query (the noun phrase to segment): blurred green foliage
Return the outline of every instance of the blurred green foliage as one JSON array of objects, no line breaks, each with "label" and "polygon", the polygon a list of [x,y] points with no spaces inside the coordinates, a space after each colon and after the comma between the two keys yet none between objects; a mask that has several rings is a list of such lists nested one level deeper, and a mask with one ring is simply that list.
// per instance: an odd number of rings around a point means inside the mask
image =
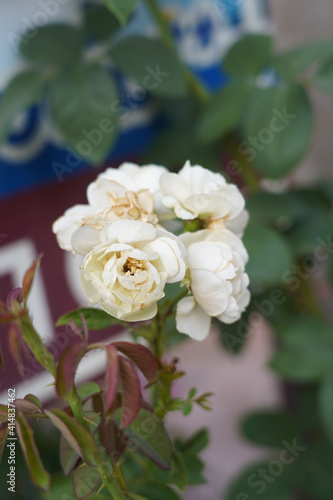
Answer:
[{"label": "blurred green foliage", "polygon": [[[274,449],[272,458],[250,466],[233,482],[225,498],[229,500],[289,500],[303,494],[307,500],[331,500],[333,488],[333,318],[331,308],[323,305],[318,290],[328,286],[332,298],[333,272],[332,243],[333,183],[328,181],[309,188],[282,188],[278,182],[276,192],[265,188],[271,180],[284,180],[299,165],[309,148],[315,124],[310,92],[312,86],[333,95],[333,44],[331,40],[317,42],[280,54],[274,53],[272,37],[265,35],[247,35],[231,47],[220,65],[230,77],[228,85],[216,92],[209,92],[181,62],[153,1],[147,2],[161,30],[162,40],[134,37],[121,39],[121,28],[139,0],[104,0],[103,4],[87,7],[80,28],[64,24],[41,27],[33,37],[21,39],[20,52],[28,67],[13,78],[0,101],[0,143],[4,143],[17,116],[28,107],[42,99],[51,102],[50,110],[55,126],[75,153],[98,165],[103,163],[115,143],[126,111],[116,83],[115,68],[141,86],[142,94],[147,97],[164,126],[141,160],[179,168],[187,159],[223,173],[244,188],[251,220],[243,239],[251,257],[247,269],[251,279],[252,299],[249,309],[238,323],[221,327],[221,341],[229,353],[239,353],[253,330],[251,322],[259,316],[269,323],[276,336],[276,351],[269,365],[293,392],[293,398],[283,410],[256,413],[243,420],[242,429],[245,438],[256,445]],[[179,491],[190,485],[203,483],[203,464],[197,455],[207,444],[207,435],[203,432],[187,442],[176,441],[171,471],[163,472],[137,454],[125,457],[125,475],[135,492],[134,499],[176,500],[181,497],[168,484],[177,485]],[[42,496],[30,485],[23,470],[19,475],[18,499],[41,498],[49,500],[60,497],[70,486],[68,480],[54,478],[51,493]],[[44,463],[53,474],[60,470],[51,433],[46,440],[38,427],[39,444]],[[80,143],[89,134],[98,138],[89,152],[80,151]],[[167,330],[178,340],[172,321]],[[7,498],[6,488],[1,484],[1,498]],[[300,450],[289,451],[296,439]],[[166,484],[162,487],[157,481],[161,476]]]}]

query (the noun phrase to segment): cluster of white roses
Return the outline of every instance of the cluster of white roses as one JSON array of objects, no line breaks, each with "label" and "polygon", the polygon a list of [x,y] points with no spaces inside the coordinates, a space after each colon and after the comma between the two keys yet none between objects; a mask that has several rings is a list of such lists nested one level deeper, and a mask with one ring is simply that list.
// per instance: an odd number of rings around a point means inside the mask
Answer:
[{"label": "cluster of white roses", "polygon": [[[212,316],[227,324],[237,321],[249,302],[248,277],[244,270],[248,255],[241,239],[248,217],[244,205],[244,199],[237,186],[227,183],[223,176],[199,166],[191,166],[188,161],[178,174],[172,173],[162,166],[148,165],[140,167],[131,163],[124,163],[117,169],[109,168],[87,187],[88,205],[75,205],[54,223],[53,230],[62,249],[85,256],[79,270],[83,290],[89,302],[93,304],[99,303],[106,312],[125,321],[149,320],[157,314],[157,302],[164,297],[164,284],[182,281],[188,287],[189,295],[178,302],[176,317],[178,330],[198,340],[204,339],[209,333]],[[197,230],[176,236],[163,227],[167,220],[179,218],[185,221],[194,221]]]}]

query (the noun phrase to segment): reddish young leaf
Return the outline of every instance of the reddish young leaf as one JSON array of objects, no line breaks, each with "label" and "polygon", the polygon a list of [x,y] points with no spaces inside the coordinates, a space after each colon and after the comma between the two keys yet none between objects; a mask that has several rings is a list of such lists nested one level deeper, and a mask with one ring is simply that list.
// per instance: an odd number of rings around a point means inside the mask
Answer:
[{"label": "reddish young leaf", "polygon": [[86,463],[90,465],[96,465],[97,448],[92,435],[79,423],[63,411],[55,409],[50,410],[45,410],[45,413],[55,426],[58,428],[62,435]]},{"label": "reddish young leaf", "polygon": [[23,279],[23,300],[25,305],[30,292],[33,281],[35,274],[36,273],[40,263],[41,258],[43,257],[43,253],[40,253],[28,270],[26,272]]},{"label": "reddish young leaf", "polygon": [[50,474],[44,469],[33,435],[33,431],[29,425],[21,412],[16,412],[16,430],[25,460],[30,473],[31,478],[35,485],[45,490],[48,490],[50,485]]},{"label": "reddish young leaf", "polygon": [[146,378],[149,383],[152,383],[155,379],[158,367],[157,360],[149,350],[145,347],[139,344],[130,343],[130,342],[119,341],[112,344],[122,353],[132,360],[135,365],[136,365]]},{"label": "reddish young leaf", "polygon": [[118,461],[126,447],[127,439],[125,435],[120,431],[116,425],[113,420],[109,419],[102,418],[99,428],[99,434],[101,442],[105,449],[107,454],[110,455],[112,460],[116,462]]},{"label": "reddish young leaf", "polygon": [[6,427],[2,427],[4,428],[0,428],[0,463],[1,465],[1,461],[3,452],[6,442],[8,432],[8,428]]},{"label": "reddish young leaf", "polygon": [[86,351],[86,345],[80,342],[78,342],[66,348],[59,360],[57,368],[56,377],[56,384],[55,384],[57,393],[59,396],[66,400],[71,396],[74,386],[74,380],[76,372],[78,365]]},{"label": "reddish young leaf", "polygon": [[41,412],[40,408],[33,403],[25,399],[16,399],[15,401],[15,405],[16,409],[20,411],[24,414],[28,416],[30,415],[28,414],[36,414],[41,413]]},{"label": "reddish young leaf", "polygon": [[10,309],[11,307],[12,302],[15,301],[19,303],[19,304],[22,303],[23,299],[23,292],[22,288],[19,287],[14,289],[8,294],[7,299],[7,308]]},{"label": "reddish young leaf", "polygon": [[119,357],[119,362],[120,370],[119,370],[122,389],[122,413],[121,428],[129,426],[137,416],[140,409],[141,399],[141,388],[139,378],[133,365],[130,361],[123,357]]},{"label": "reddish young leaf", "polygon": [[113,403],[117,393],[117,388],[119,377],[119,368],[118,353],[116,348],[111,343],[105,346],[107,358],[106,372],[105,387],[105,399],[104,397],[105,414],[109,411]]},{"label": "reddish young leaf", "polygon": [[85,342],[88,343],[89,335],[89,331],[84,317],[83,314],[80,314],[80,317],[82,325],[82,337]]},{"label": "reddish young leaf", "polygon": [[31,394],[27,394],[24,398],[25,400],[29,401],[35,405],[41,410],[42,410],[42,405],[40,401],[37,397],[37,396]]}]

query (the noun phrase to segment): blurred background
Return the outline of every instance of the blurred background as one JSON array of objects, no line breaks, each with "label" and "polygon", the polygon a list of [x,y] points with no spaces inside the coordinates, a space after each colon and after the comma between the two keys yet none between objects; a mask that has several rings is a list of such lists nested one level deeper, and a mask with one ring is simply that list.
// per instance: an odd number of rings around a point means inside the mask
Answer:
[{"label": "blurred background", "polygon": [[[81,157],[73,150],[54,124],[50,111],[50,102],[47,98],[19,114],[0,150],[0,298],[4,299],[9,289],[20,284],[23,274],[40,251],[45,253],[31,298],[31,307],[38,328],[46,342],[57,352],[68,342],[68,332],[54,329],[53,322],[65,312],[85,303],[76,277],[77,261],[58,248],[50,225],[72,204],[85,203],[85,187],[97,176],[92,162]],[[188,376],[176,386],[180,395],[195,385],[199,391],[211,390],[215,393],[212,413],[196,410],[186,419],[176,414],[169,417],[168,425],[174,435],[188,435],[204,425],[211,429],[211,443],[202,455],[207,464],[206,474],[207,484],[189,488],[184,497],[188,500],[217,500],[226,496],[230,483],[249,462],[267,457],[267,449],[246,442],[239,431],[239,423],[243,416],[258,409],[271,409],[284,407],[290,396],[290,389],[267,365],[276,349],[277,341],[269,324],[262,319],[253,328],[240,354],[234,357],[221,343],[221,334],[215,326],[208,339],[202,343],[186,342],[170,351],[170,358],[176,354]],[[333,4],[331,0],[293,0],[233,0],[164,1],[158,2],[167,19],[181,58],[211,92],[217,92],[229,80],[218,64],[232,45],[246,33],[272,34],[276,51],[284,51],[309,42],[330,38],[333,26]],[[24,64],[18,48],[19,40],[26,30],[58,22],[80,24],[84,10],[99,3],[76,0],[44,2],[40,0],[2,0],[0,11],[0,91],[4,91],[10,80]],[[149,96],[137,94],[132,80],[120,70],[115,75],[118,91],[127,97],[123,103],[127,111],[116,140],[105,161],[99,161],[100,169],[130,160],[140,163],[146,160],[158,163],[163,154],[154,156],[154,149],[165,126]],[[315,125],[308,152],[288,176],[261,180],[262,186],[270,192],[284,193],[287,188],[314,184],[333,176],[330,147],[333,127],[333,98],[312,87],[309,91],[315,117]],[[53,398],[52,388],[45,388],[49,380],[39,367],[28,363],[23,378],[11,359],[8,345],[3,344],[7,371],[0,373],[1,387],[0,400],[6,402],[8,387],[16,387],[18,398],[31,391],[47,402]],[[135,35],[156,36],[156,25],[143,4],[139,4],[123,31],[120,39]],[[82,366],[80,378],[97,377],[101,372],[100,359],[95,358]],[[25,489],[26,476],[22,473],[18,498],[37,498],[35,489]],[[307,500],[332,499],[333,491],[331,482],[324,493],[310,494]],[[330,288],[325,280],[319,289],[328,310],[332,296]],[[245,496],[228,496],[229,500],[251,500]],[[268,69],[264,76],[268,83],[275,80]],[[205,151],[197,161],[206,166]],[[276,500],[286,500],[291,497],[277,494]],[[99,338],[107,338],[108,333],[101,332]],[[236,178],[237,182],[244,188],[243,180]],[[5,126],[0,114],[0,128]],[[49,466],[57,471],[58,463]],[[2,498],[6,498],[6,491],[1,490]],[[327,452],[333,461],[332,449]],[[182,163],[171,165],[180,168]]]}]

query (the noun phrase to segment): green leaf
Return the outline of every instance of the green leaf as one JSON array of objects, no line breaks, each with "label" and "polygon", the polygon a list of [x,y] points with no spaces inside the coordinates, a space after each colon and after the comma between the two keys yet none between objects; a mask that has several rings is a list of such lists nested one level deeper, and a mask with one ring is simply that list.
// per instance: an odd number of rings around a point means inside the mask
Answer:
[{"label": "green leaf", "polygon": [[41,410],[42,410],[42,405],[40,401],[37,397],[37,396],[31,394],[27,394],[24,398],[26,400],[32,403],[36,406]]},{"label": "green leaf", "polygon": [[240,353],[245,345],[248,333],[251,327],[250,314],[257,309],[251,301],[246,309],[243,313],[241,319],[231,324],[226,324],[216,321],[215,324],[219,330],[219,337],[223,345],[229,354],[236,355]]},{"label": "green leaf", "polygon": [[212,142],[222,137],[235,128],[244,110],[244,104],[251,90],[250,86],[244,83],[233,83],[222,88],[212,99],[204,111],[198,125],[198,135],[200,140],[204,143]]},{"label": "green leaf", "polygon": [[[278,224],[281,220],[291,224],[295,219],[301,219],[304,215],[304,206],[293,195],[293,193],[284,193],[280,194],[265,192],[259,192],[254,194],[247,199],[246,207],[250,214],[250,219],[256,223],[269,223]],[[264,206],[266,210],[262,210]]]},{"label": "green leaf", "polygon": [[123,40],[113,47],[111,51],[112,58],[118,68],[130,77],[134,79],[147,90],[158,95],[165,96],[175,97],[184,95],[186,90],[185,78],[182,66],[175,53],[166,47],[162,42],[158,40],[139,37],[131,37]]},{"label": "green leaf", "polygon": [[313,128],[313,113],[307,93],[300,84],[290,84],[282,87],[261,89],[252,94],[252,98],[244,115],[242,132],[243,140],[240,146],[240,151],[265,176],[276,179],[283,177],[296,167],[307,151],[309,146]]},{"label": "green leaf", "polygon": [[6,443],[8,444],[7,441],[7,436],[9,431],[8,427],[4,427],[0,428],[0,465],[1,463],[3,451],[5,447]]},{"label": "green leaf", "polygon": [[284,441],[291,442],[299,433],[297,422],[288,414],[282,411],[273,411],[273,410],[254,413],[246,417],[245,418],[242,423],[242,432],[246,439],[258,445],[271,447],[282,448]]},{"label": "green leaf", "polygon": [[[224,498],[224,500],[293,500],[292,489],[289,484],[290,469],[291,465],[284,465],[277,459],[272,461],[263,461],[252,464],[243,470],[237,478],[233,481]],[[276,474],[277,468],[270,465],[279,462],[281,471],[279,475]],[[268,480],[264,480],[265,476]]]},{"label": "green leaf", "polygon": [[87,497],[92,494],[95,489],[102,481],[100,476],[96,468],[91,467],[86,464],[82,464],[73,471],[72,480],[73,488],[75,495],[78,499],[82,499]]},{"label": "green leaf", "polygon": [[331,60],[325,64],[319,71],[315,76],[313,79],[313,83],[321,90],[331,95],[333,95],[333,60]]},{"label": "green leaf", "polygon": [[182,445],[182,451],[188,455],[196,455],[208,446],[209,442],[209,435],[207,429],[203,428],[197,432],[186,441]]},{"label": "green leaf", "polygon": [[185,401],[182,407],[183,415],[186,416],[190,414],[192,410],[192,403],[189,401]]},{"label": "green leaf", "polygon": [[111,13],[109,9],[101,5],[92,5],[87,7],[84,11],[84,29],[87,36],[92,36],[100,40],[104,40],[114,34],[120,27],[119,23],[115,16]]},{"label": "green leaf", "polygon": [[324,441],[320,441],[309,446],[305,452],[302,452],[299,458],[299,482],[298,486],[304,491],[306,491],[308,498],[319,500],[331,500],[333,488],[333,477],[332,473],[333,463],[333,448],[331,444]]},{"label": "green leaf", "polygon": [[323,40],[325,41],[316,42],[288,51],[277,56],[273,62],[275,69],[282,77],[290,79],[295,78],[300,73],[310,67],[313,63],[322,61],[333,56],[333,40]]},{"label": "green leaf", "polygon": [[93,162],[99,163],[103,162],[115,141],[117,130],[117,124],[118,118],[115,110],[118,104],[117,90],[114,82],[106,69],[96,64],[87,66],[72,68],[62,72],[52,83],[51,89],[52,107],[55,121],[64,138],[77,154]]},{"label": "green leaf", "polygon": [[8,406],[3,404],[0,404],[0,424],[6,422],[7,422],[8,418]]},{"label": "green leaf", "polygon": [[282,282],[284,273],[290,269],[292,264],[292,257],[288,246],[278,233],[266,227],[252,224],[250,224],[246,230],[244,236],[244,244],[248,251],[249,255],[249,261],[245,269],[249,275],[251,284],[266,286],[278,284]]},{"label": "green leaf", "polygon": [[16,75],[10,82],[1,96],[0,103],[0,146],[4,142],[9,134],[15,120],[19,115],[33,105],[40,101],[42,97],[45,84],[44,77],[38,71],[32,70],[25,70]]},{"label": "green leaf", "polygon": [[122,25],[125,25],[129,17],[133,11],[140,0],[102,0],[105,5],[110,9],[117,18]]},{"label": "green leaf", "polygon": [[64,437],[72,447],[88,465],[96,465],[97,449],[92,435],[80,424],[71,417],[61,410],[53,409],[44,411],[51,421],[59,430]]},{"label": "green leaf", "polygon": [[188,486],[191,486],[205,484],[208,483],[203,474],[204,466],[203,462],[197,457],[193,455],[184,454],[182,457],[187,470],[187,482]]},{"label": "green leaf", "polygon": [[168,168],[173,168],[184,164],[188,159],[193,164],[203,164],[207,168],[216,171],[220,164],[221,148],[220,143],[206,144],[201,144],[198,140],[194,130],[192,131],[191,127],[183,127],[175,127],[163,133],[157,138],[152,146],[144,156],[144,162],[147,163],[153,162],[159,164],[164,165]]},{"label": "green leaf", "polygon": [[[38,499],[40,498],[43,500],[74,500],[73,490],[72,485],[71,479],[67,477],[64,477],[62,473],[59,473],[52,475],[52,487],[50,491],[46,492],[41,492],[39,497],[38,495]],[[100,500],[104,500],[106,499],[100,498]]]},{"label": "green leaf", "polygon": [[286,324],[277,332],[281,337],[281,341],[282,345],[273,358],[270,363],[271,368],[285,378],[290,380],[307,381],[314,381],[333,373],[333,338],[331,329],[323,323],[310,318],[305,318],[298,320],[290,321]]},{"label": "green leaf", "polygon": [[77,388],[77,392],[80,399],[83,400],[87,399],[96,394],[100,392],[101,392],[101,387],[95,382],[86,382],[79,387]]},{"label": "green leaf", "polygon": [[187,471],[185,463],[181,455],[175,451],[173,451],[171,466],[170,473],[170,481],[178,487],[182,492],[186,488],[187,484]]},{"label": "green leaf", "polygon": [[191,388],[188,394],[188,399],[193,399],[195,396],[197,392],[197,389],[195,388]]},{"label": "green leaf", "polygon": [[135,491],[140,495],[149,498],[149,500],[181,500],[179,496],[168,486],[157,482],[151,481],[147,481],[139,486]]},{"label": "green leaf", "polygon": [[294,225],[289,234],[289,241],[294,252],[298,255],[304,256],[313,254],[316,248],[318,248],[320,240],[326,240],[328,235],[331,233],[332,221],[330,214],[319,211],[312,210],[309,214],[305,212],[306,217]]},{"label": "green leaf", "polygon": [[124,323],[111,316],[103,310],[92,308],[81,308],[69,312],[59,318],[56,323],[56,326],[60,326],[68,324],[71,319],[77,326],[81,327],[82,325],[80,315],[82,314],[89,330],[98,330],[110,327],[110,326],[122,324],[124,325]]},{"label": "green leaf", "polygon": [[272,37],[260,34],[248,34],[244,36],[232,46],[226,55],[223,61],[223,67],[226,72],[233,76],[241,77],[246,76],[255,76],[259,74],[270,60],[273,46],[273,42]]},{"label": "green leaf", "polygon": [[321,418],[330,439],[333,440],[333,374],[322,381],[320,388],[319,397],[319,406]]},{"label": "green leaf", "polygon": [[[163,469],[169,469],[170,467],[172,454],[172,445],[169,437],[164,427],[162,420],[153,413],[145,409],[141,408],[138,415],[129,427],[122,429],[122,431],[135,446],[145,455]],[[113,418],[118,426],[120,425],[121,412],[119,408],[115,413]]]},{"label": "green leaf", "polygon": [[80,458],[79,454],[78,454],[64,437],[65,436],[61,435],[60,440],[60,462],[63,471],[66,477],[71,473],[77,464]]},{"label": "green leaf", "polygon": [[44,469],[33,435],[33,431],[26,420],[24,416],[21,412],[17,412],[16,417],[16,430],[25,460],[30,473],[31,478],[34,484],[40,488],[46,490],[48,490],[50,486],[50,474]]},{"label": "green leaf", "polygon": [[71,66],[78,63],[81,56],[82,46],[82,32],[73,26],[66,24],[53,24],[40,27],[28,36],[23,37],[19,47],[22,56],[32,62],[44,65]]}]

